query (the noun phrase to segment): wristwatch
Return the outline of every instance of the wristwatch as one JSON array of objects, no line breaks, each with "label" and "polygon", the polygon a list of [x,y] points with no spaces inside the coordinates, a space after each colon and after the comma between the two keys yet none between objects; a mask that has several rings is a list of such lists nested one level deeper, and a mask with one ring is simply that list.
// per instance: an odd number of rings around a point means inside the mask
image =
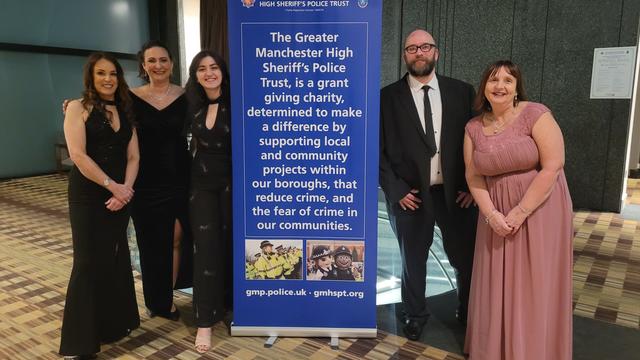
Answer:
[{"label": "wristwatch", "polygon": [[103,183],[104,187],[108,187],[110,184],[110,179],[111,178],[107,177],[103,180]]}]

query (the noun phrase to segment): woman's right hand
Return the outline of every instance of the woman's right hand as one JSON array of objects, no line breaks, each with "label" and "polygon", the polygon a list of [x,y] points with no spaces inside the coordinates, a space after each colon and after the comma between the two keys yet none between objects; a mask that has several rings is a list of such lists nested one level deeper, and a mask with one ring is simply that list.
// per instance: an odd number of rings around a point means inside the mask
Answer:
[{"label": "woman's right hand", "polygon": [[491,216],[488,222],[492,229],[497,234],[501,237],[505,237],[511,233],[514,228],[506,222],[505,217],[500,211],[494,210],[494,212]]},{"label": "woman's right hand", "polygon": [[115,183],[117,182],[112,181],[107,188],[113,195],[117,199],[125,204],[129,203],[132,198],[134,193],[133,189],[123,184]]},{"label": "woman's right hand", "polygon": [[69,99],[64,99],[62,105],[62,112],[64,116],[66,114],[66,110],[68,105],[70,101]]}]

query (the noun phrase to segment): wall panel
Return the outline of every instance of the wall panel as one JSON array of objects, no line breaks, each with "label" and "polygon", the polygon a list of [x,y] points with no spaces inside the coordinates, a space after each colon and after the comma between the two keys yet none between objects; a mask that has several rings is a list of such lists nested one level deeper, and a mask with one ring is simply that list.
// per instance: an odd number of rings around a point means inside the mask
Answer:
[{"label": "wall panel", "polygon": [[[0,105],[3,109],[0,118],[4,130],[0,132],[0,178],[14,177],[55,171],[54,145],[62,130],[62,117],[60,106],[63,99],[79,97],[82,87],[82,67],[87,57],[74,55],[74,49],[101,50],[123,53],[136,53],[149,36],[147,10],[147,1],[130,0],[96,1],[72,0],[63,1],[47,0],[14,1],[0,0],[0,43],[17,44],[23,49],[32,46],[41,46],[34,53],[0,49]],[[121,62],[127,72],[127,79],[130,84],[140,84],[136,76],[137,65],[135,61],[125,60]],[[53,55],[44,51],[45,47],[55,47],[55,53],[68,55]]]},{"label": "wall panel", "polygon": [[[437,67],[439,73],[467,81],[476,87],[485,66],[498,59],[510,58],[520,65],[524,74],[527,93],[533,101],[541,101],[551,108],[564,133],[566,153],[565,168],[575,207],[619,212],[625,161],[626,142],[629,129],[629,100],[593,100],[589,98],[593,51],[597,47],[632,46],[637,42],[640,1],[618,0],[605,1],[589,0],[512,0],[508,1],[490,0],[385,0],[384,5],[383,33],[392,32],[394,36],[385,37],[383,44],[383,86],[404,75],[404,66],[398,66],[392,55],[394,51],[401,55],[400,43],[409,31],[416,27],[426,27],[439,42],[440,57]],[[386,17],[402,15],[400,30],[396,20]]]}]

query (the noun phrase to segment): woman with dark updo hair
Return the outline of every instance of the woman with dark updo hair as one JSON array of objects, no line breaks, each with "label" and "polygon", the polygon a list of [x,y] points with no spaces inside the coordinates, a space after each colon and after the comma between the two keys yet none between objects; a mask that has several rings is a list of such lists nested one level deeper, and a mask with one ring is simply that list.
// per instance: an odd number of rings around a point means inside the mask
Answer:
[{"label": "woman with dark updo hair", "polygon": [[170,82],[174,64],[168,48],[158,41],[148,41],[138,53],[139,75],[147,84],[130,90],[137,121],[140,151],[140,171],[135,184],[136,198],[132,205],[132,215],[139,250],[144,299],[149,317],[160,316],[174,321],[179,319],[179,312],[173,301],[173,290],[192,287],[192,243],[188,218],[188,202],[189,172],[191,159],[186,140],[186,100],[183,88]]},{"label": "woman with dark updo hair", "polygon": [[68,190],[69,212],[73,245],[73,266],[67,292],[61,335],[60,353],[67,358],[90,358],[100,351],[100,344],[118,341],[140,325],[127,241],[127,227],[129,219],[129,203],[134,195],[133,186],[138,170],[139,155],[136,131],[133,125],[131,102],[121,66],[112,55],[104,53],[93,53],[89,58],[84,68],[84,92],[81,100],[71,101],[68,105],[64,122],[64,132],[70,156],[75,165],[70,172]]}]

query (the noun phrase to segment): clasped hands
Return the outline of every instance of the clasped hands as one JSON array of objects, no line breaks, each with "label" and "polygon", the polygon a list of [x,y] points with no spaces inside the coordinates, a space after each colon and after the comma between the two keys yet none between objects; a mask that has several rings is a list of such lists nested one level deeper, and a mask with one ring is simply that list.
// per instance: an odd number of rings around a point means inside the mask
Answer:
[{"label": "clasped hands", "polygon": [[113,181],[110,185],[109,189],[112,193],[114,195],[105,202],[106,208],[112,211],[117,211],[121,209],[130,202],[134,194],[133,188],[123,184],[119,184]]},{"label": "clasped hands", "polygon": [[505,237],[509,235],[514,235],[518,231],[528,215],[519,206],[515,206],[505,217],[502,213],[495,209],[492,212],[487,218],[487,222],[491,227],[495,233],[502,237]]}]

